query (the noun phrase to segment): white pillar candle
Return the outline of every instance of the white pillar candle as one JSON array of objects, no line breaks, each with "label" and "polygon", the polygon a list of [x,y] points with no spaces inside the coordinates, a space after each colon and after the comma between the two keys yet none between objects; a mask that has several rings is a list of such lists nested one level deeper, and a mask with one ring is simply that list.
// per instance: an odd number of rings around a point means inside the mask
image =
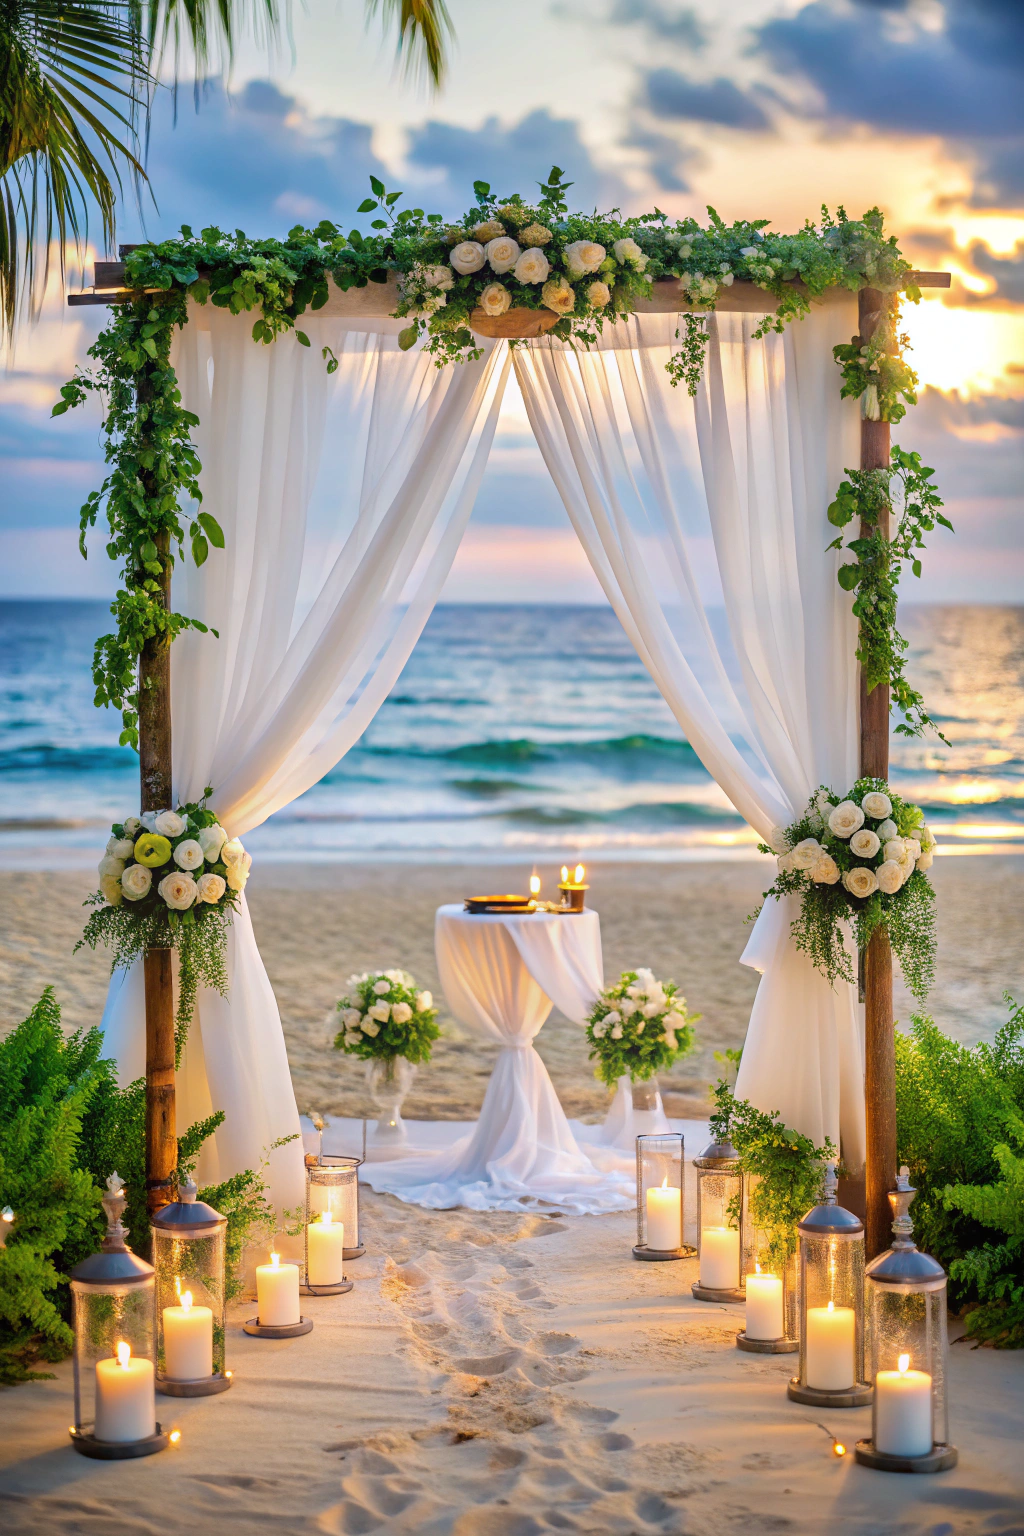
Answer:
[{"label": "white pillar candle", "polygon": [[96,1395],[94,1433],[97,1439],[115,1443],[127,1443],[147,1438],[156,1433],[155,1406],[155,1380],[153,1363],[147,1359],[131,1358],[130,1347],[127,1343],[118,1343],[116,1357],[98,1360],[95,1367]]},{"label": "white pillar candle", "polygon": [[271,1253],[271,1264],[257,1266],[256,1273],[258,1322],[264,1326],[288,1326],[300,1322],[299,1285],[299,1270],[296,1264],[281,1264],[279,1254]]},{"label": "white pillar candle", "polygon": [[875,1380],[874,1444],[877,1451],[889,1455],[907,1457],[927,1455],[933,1448],[932,1376],[924,1371],[909,1370],[909,1355],[901,1355],[898,1371],[878,1371]]},{"label": "white pillar candle", "polygon": [[745,1320],[745,1333],[749,1340],[774,1340],[782,1337],[785,1331],[783,1308],[783,1280],[774,1274],[756,1272],[746,1276],[745,1293],[746,1297]]},{"label": "white pillar candle", "polygon": [[344,1277],[344,1224],[333,1220],[332,1214],[328,1209],[319,1220],[309,1223],[307,1229],[307,1286],[329,1286],[341,1282]]},{"label": "white pillar candle", "polygon": [[844,1391],[854,1386],[856,1321],[854,1309],[845,1307],[837,1307],[830,1301],[826,1307],[808,1308],[806,1316],[806,1385],[817,1390],[830,1391]]},{"label": "white pillar candle", "polygon": [[187,1291],[181,1295],[180,1305],[163,1308],[164,1354],[164,1372],[168,1379],[178,1381],[192,1381],[211,1376],[213,1372],[213,1314],[210,1308],[203,1306],[193,1306],[191,1293]]},{"label": "white pillar candle", "polygon": [[738,1229],[721,1227],[707,1227],[702,1229],[700,1237],[699,1270],[699,1284],[709,1289],[728,1290],[737,1289],[739,1285],[740,1255]]},{"label": "white pillar candle", "polygon": [[649,1188],[646,1192],[647,1248],[662,1251],[677,1250],[681,1244],[681,1189],[667,1187],[667,1180],[661,1187]]}]

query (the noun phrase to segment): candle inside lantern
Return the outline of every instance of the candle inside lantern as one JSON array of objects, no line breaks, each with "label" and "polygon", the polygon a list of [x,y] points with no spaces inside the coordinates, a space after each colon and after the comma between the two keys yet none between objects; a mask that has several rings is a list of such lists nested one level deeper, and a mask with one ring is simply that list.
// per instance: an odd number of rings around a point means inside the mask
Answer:
[{"label": "candle inside lantern", "polygon": [[191,1291],[180,1292],[180,1280],[175,1280],[180,1304],[163,1308],[164,1354],[164,1369],[168,1380],[193,1381],[213,1375],[213,1315],[211,1307],[193,1306]]},{"label": "candle inside lantern", "polygon": [[761,1273],[758,1265],[755,1273],[746,1275],[745,1292],[746,1301],[745,1318],[745,1333],[749,1340],[774,1340],[782,1337],[785,1331],[783,1308],[783,1282],[781,1277],[768,1273]]},{"label": "candle inside lantern", "polygon": [[927,1371],[909,1370],[910,1356],[904,1353],[899,1358],[897,1371],[878,1371],[875,1380],[874,1444],[876,1451],[892,1456],[915,1457],[930,1454],[933,1444],[932,1393],[932,1377]]},{"label": "candle inside lantern", "polygon": [[122,1341],[117,1344],[115,1357],[98,1360],[95,1365],[96,1395],[94,1434],[96,1439],[114,1443],[126,1443],[146,1439],[156,1433],[154,1364],[148,1359],[132,1358],[129,1344]]},{"label": "candle inside lantern", "polygon": [[300,1322],[299,1285],[299,1270],[296,1264],[280,1264],[280,1254],[271,1253],[271,1264],[257,1266],[256,1275],[258,1310],[258,1321],[262,1326],[283,1327]]},{"label": "candle inside lantern", "polygon": [[647,1248],[660,1251],[674,1251],[681,1246],[681,1189],[668,1187],[666,1176],[661,1187],[649,1188],[646,1192]]},{"label": "candle inside lantern", "polygon": [[856,1322],[854,1308],[837,1307],[830,1300],[826,1307],[808,1307],[806,1317],[806,1385],[814,1389],[825,1391],[843,1391],[854,1386]]},{"label": "candle inside lantern", "polygon": [[307,1229],[307,1286],[326,1286],[338,1284],[344,1279],[344,1223],[334,1223],[332,1213],[329,1208],[322,1213],[319,1220],[309,1223]]},{"label": "candle inside lantern", "polygon": [[699,1261],[699,1284],[707,1289],[730,1290],[738,1288],[740,1263],[739,1230],[734,1228],[718,1227],[706,1227],[701,1230]]}]

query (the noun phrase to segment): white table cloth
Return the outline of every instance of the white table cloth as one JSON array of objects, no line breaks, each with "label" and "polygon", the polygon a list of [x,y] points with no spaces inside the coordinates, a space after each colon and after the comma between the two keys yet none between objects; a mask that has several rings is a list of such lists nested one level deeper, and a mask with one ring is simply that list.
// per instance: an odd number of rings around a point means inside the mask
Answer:
[{"label": "white table cloth", "polygon": [[365,1166],[362,1176],[375,1188],[430,1208],[517,1209],[532,1205],[589,1213],[629,1208],[633,1201],[631,1181],[621,1170],[600,1171],[576,1142],[543,1063],[532,1044],[555,1002],[569,1018],[582,1023],[603,982],[599,919],[592,910],[572,917],[553,914],[472,915],[453,905],[441,907],[436,914],[435,940],[439,974],[452,1013],[462,1023],[502,1045],[475,1128],[444,1152]]}]

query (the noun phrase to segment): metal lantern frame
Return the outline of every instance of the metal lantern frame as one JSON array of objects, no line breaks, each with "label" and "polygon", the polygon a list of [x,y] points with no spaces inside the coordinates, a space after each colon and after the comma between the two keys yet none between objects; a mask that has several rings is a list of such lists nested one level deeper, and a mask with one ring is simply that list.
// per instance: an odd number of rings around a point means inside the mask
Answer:
[{"label": "metal lantern frame", "polygon": [[878,1391],[874,1395],[871,1439],[856,1442],[856,1461],[879,1470],[909,1473],[932,1473],[956,1467],[959,1453],[949,1441],[947,1388],[948,1377],[947,1276],[940,1263],[918,1250],[912,1238],[913,1224],[908,1212],[917,1192],[909,1183],[909,1169],[901,1166],[896,1189],[888,1195],[894,1218],[892,1247],[867,1265],[865,1280],[868,1378],[874,1387],[879,1371],[892,1371],[903,1354],[909,1355],[912,1368],[926,1371],[930,1377],[932,1444],[928,1452],[917,1455],[893,1454],[877,1449]]},{"label": "metal lantern frame", "polygon": [[[674,1132],[662,1133],[640,1133],[636,1137],[637,1221],[637,1241],[632,1250],[635,1259],[650,1261],[671,1261],[694,1256],[697,1248],[685,1242],[685,1148],[683,1134]],[[677,1244],[669,1248],[655,1248],[649,1244],[647,1198],[647,1191],[666,1187],[679,1190],[679,1228]]]},{"label": "metal lantern frame", "polygon": [[[357,1157],[322,1153],[322,1148],[316,1153],[305,1154],[305,1201],[303,1231],[303,1261],[301,1279],[303,1293],[313,1295],[339,1294],[351,1290],[354,1283],[345,1276],[336,1284],[311,1286],[308,1281],[309,1241],[309,1225],[328,1208],[345,1226],[345,1243],[342,1251],[343,1261],[361,1257],[365,1252],[365,1246],[359,1240],[359,1193],[358,1170],[363,1160]],[[349,1243],[348,1238],[354,1234],[356,1243]]]},{"label": "metal lantern frame", "polygon": [[[231,1387],[232,1375],[226,1368],[226,1245],[227,1218],[197,1198],[197,1185],[190,1179],[180,1183],[178,1200],[163,1207],[151,1218],[155,1272],[155,1311],[157,1350],[157,1391],[164,1395],[184,1397],[214,1395]],[[193,1305],[211,1309],[213,1374],[193,1379],[178,1379],[167,1374],[165,1327],[165,1309],[179,1305],[183,1293],[192,1293]]]},{"label": "metal lantern frame", "polygon": [[738,1213],[738,1229],[737,1286],[718,1288],[703,1285],[699,1278],[691,1287],[693,1296],[698,1300],[716,1303],[739,1302],[745,1299],[743,1279],[743,1258],[746,1242],[746,1201],[744,1197],[744,1179],[738,1154],[728,1139],[710,1144],[692,1161],[697,1173],[697,1254],[699,1260],[702,1247],[706,1213],[709,1207],[721,1212],[721,1222],[707,1225],[729,1225],[732,1219],[729,1207],[736,1201]]},{"label": "metal lantern frame", "polygon": [[[827,1165],[824,1202],[812,1208],[798,1224],[798,1284],[799,1374],[790,1381],[787,1390],[790,1400],[825,1408],[863,1407],[872,1401],[872,1389],[864,1376],[864,1226],[859,1217],[838,1204],[835,1163]],[[853,1310],[854,1326],[852,1383],[840,1389],[817,1388],[808,1383],[808,1309],[823,1306]]]},{"label": "metal lantern frame", "polygon": [[799,1350],[798,1302],[798,1253],[796,1245],[779,1272],[778,1266],[762,1269],[761,1258],[768,1242],[764,1229],[757,1226],[750,1214],[750,1198],[761,1176],[744,1174],[742,1191],[743,1213],[743,1239],[741,1247],[741,1273],[746,1299],[748,1278],[756,1272],[774,1275],[782,1280],[783,1333],[775,1339],[749,1338],[745,1327],[736,1334],[737,1347],[747,1352],[769,1354],[793,1353]]},{"label": "metal lantern frame", "polygon": [[96,1362],[116,1357],[116,1344],[122,1341],[130,1345],[133,1358],[149,1360],[155,1367],[154,1330],[155,1271],[152,1265],[129,1250],[121,1220],[127,1201],[116,1173],[107,1180],[108,1192],[102,1200],[109,1227],[99,1250],[71,1269],[73,1350],[74,1422],[69,1434],[75,1450],[91,1459],[111,1460],[143,1458],[166,1448],[170,1439],[154,1416],[154,1433],[136,1440],[115,1442],[96,1438]]}]

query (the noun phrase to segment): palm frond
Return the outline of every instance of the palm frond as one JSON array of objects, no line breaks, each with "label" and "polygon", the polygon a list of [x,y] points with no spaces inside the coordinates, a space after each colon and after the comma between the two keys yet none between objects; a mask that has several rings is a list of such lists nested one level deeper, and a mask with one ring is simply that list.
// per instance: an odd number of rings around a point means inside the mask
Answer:
[{"label": "palm frond", "polygon": [[370,14],[382,13],[385,26],[398,24],[398,55],[404,58],[407,70],[413,72],[425,67],[435,87],[441,85],[447,66],[447,49],[453,34],[453,26],[444,0],[367,0],[367,8]]}]

